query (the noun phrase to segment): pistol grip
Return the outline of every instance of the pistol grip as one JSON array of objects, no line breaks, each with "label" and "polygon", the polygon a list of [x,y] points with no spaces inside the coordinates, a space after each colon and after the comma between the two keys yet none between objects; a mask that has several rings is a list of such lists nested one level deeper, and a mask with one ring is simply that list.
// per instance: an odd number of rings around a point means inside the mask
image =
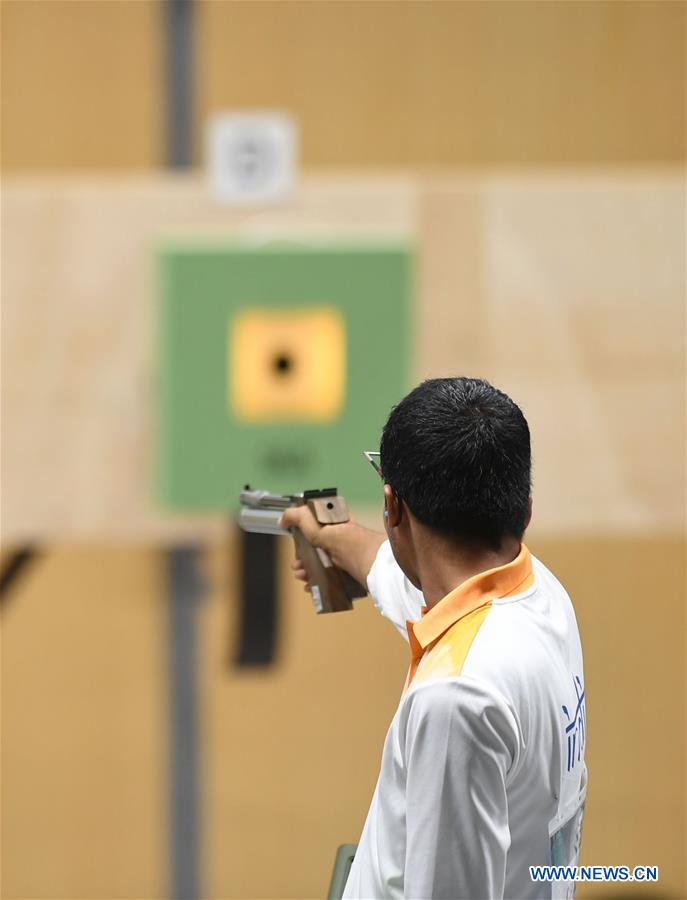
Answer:
[{"label": "pistol grip", "polygon": [[297,558],[301,560],[306,571],[316,612],[323,613],[349,610],[353,608],[351,597],[345,588],[342,579],[340,570],[334,565],[326,552],[311,545],[304,536],[300,529],[293,527],[292,532],[295,544]]}]

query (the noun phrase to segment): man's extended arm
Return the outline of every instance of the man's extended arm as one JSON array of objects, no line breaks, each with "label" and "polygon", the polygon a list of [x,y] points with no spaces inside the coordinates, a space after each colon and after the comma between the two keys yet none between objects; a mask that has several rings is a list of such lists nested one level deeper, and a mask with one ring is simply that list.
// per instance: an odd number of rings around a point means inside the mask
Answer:
[{"label": "man's extended arm", "polygon": [[[286,510],[280,523],[285,527],[300,527],[309,541],[327,551],[335,563],[367,587],[374,603],[382,616],[389,619],[407,642],[408,638],[406,620],[416,621],[420,619],[424,600],[420,591],[413,587],[396,562],[385,536],[352,522],[339,525],[320,526],[306,507],[296,507]],[[307,575],[300,561],[296,560],[293,565],[295,578],[307,583]]]},{"label": "man's extended arm", "polygon": [[322,526],[318,523],[307,505],[286,509],[280,521],[280,527],[299,527],[309,543],[326,551],[337,566],[347,572],[361,584],[366,585],[367,577],[381,545],[386,539],[385,535],[366,528],[351,520],[342,524]]}]

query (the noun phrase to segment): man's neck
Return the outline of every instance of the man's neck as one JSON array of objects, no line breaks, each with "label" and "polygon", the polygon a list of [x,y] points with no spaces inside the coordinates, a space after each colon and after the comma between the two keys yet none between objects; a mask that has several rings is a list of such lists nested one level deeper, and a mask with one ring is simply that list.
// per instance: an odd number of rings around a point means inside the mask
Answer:
[{"label": "man's neck", "polygon": [[482,572],[508,564],[516,558],[520,550],[521,544],[516,538],[505,538],[498,551],[487,548],[473,549],[465,549],[448,542],[440,541],[430,538],[422,548],[422,552],[418,554],[417,569],[425,601],[429,610],[452,591],[470,578]]}]

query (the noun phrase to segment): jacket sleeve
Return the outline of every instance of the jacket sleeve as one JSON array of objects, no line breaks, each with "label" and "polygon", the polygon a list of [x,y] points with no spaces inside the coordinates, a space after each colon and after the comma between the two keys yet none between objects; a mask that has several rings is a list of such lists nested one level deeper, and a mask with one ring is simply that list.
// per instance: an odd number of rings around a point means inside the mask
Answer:
[{"label": "jacket sleeve", "polygon": [[421,617],[421,612],[424,602],[422,594],[411,584],[394,559],[389,542],[385,541],[380,548],[367,578],[367,587],[374,603],[380,613],[391,621],[407,642],[408,638],[406,620],[418,621]]},{"label": "jacket sleeve", "polygon": [[506,701],[473,678],[462,677],[427,683],[410,692],[406,701],[409,707],[405,734],[406,790],[406,824],[407,832],[404,889],[405,897],[460,900],[497,899],[503,897],[507,854],[510,844],[506,783],[508,772],[517,760],[519,749],[517,721]]}]

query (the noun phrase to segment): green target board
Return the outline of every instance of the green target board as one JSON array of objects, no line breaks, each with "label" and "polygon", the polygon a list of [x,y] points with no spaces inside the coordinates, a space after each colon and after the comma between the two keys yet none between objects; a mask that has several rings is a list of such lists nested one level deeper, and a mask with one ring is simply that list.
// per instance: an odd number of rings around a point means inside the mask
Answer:
[{"label": "green target board", "polygon": [[282,244],[215,243],[193,241],[168,243],[159,248],[159,296],[157,492],[164,505],[181,510],[231,510],[237,505],[238,494],[245,484],[288,494],[311,488],[335,486],[352,502],[374,502],[380,498],[380,484],[362,456],[362,450],[377,449],[382,426],[390,409],[408,390],[412,252],[403,242]]}]

